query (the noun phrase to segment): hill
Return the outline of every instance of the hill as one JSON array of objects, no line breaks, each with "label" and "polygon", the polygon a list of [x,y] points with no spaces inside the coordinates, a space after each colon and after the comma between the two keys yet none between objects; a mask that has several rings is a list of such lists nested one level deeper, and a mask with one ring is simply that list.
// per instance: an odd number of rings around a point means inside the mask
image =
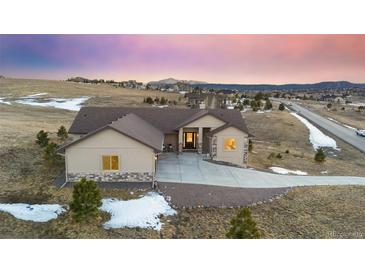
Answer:
[{"label": "hill", "polygon": [[226,89],[228,90],[249,91],[263,91],[286,90],[297,90],[295,91],[304,90],[312,90],[335,89],[345,89],[354,88],[365,89],[365,84],[361,83],[353,83],[346,81],[328,81],[326,82],[322,82],[311,84],[285,84],[281,85],[265,84],[227,84],[205,83],[194,84],[191,86],[198,87],[208,89],[217,89],[222,90]]}]

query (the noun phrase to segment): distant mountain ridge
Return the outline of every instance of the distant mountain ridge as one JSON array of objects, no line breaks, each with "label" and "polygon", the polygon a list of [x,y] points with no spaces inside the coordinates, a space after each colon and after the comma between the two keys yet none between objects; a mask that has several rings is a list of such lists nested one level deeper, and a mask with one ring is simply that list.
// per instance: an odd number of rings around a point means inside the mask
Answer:
[{"label": "distant mountain ridge", "polygon": [[339,89],[358,88],[365,89],[365,83],[353,83],[346,81],[327,81],[311,84],[285,84],[281,85],[267,84],[223,84],[209,83],[197,84],[191,85],[197,87],[209,89],[224,89],[244,91],[256,91],[254,90],[261,91],[286,90],[309,90],[332,89]]},{"label": "distant mountain ridge", "polygon": [[182,83],[192,85],[208,84],[208,83],[203,81],[189,80],[180,80],[173,78],[169,78],[156,81],[152,81],[148,82],[148,84],[153,85],[174,85],[178,83]]}]

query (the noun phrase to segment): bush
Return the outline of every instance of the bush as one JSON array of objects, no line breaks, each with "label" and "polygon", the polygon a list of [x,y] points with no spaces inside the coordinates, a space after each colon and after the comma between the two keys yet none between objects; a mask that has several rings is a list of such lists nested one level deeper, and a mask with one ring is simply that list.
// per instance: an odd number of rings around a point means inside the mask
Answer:
[{"label": "bush", "polygon": [[58,164],[62,161],[62,157],[57,152],[58,145],[52,142],[46,146],[46,147],[44,151],[44,158],[48,163],[53,164]]},{"label": "bush", "polygon": [[284,152],[287,154],[291,153],[290,152],[288,149]]},{"label": "bush", "polygon": [[248,146],[248,151],[251,152],[252,152],[253,148],[253,143],[251,139],[249,139]]},{"label": "bush", "polygon": [[269,110],[272,109],[272,105],[271,101],[267,98],[265,101],[265,108],[264,106],[265,110]]},{"label": "bush", "polygon": [[149,104],[153,104],[153,99],[151,97],[147,97],[145,100],[145,102]]},{"label": "bush", "polygon": [[43,130],[42,130],[38,132],[36,136],[37,140],[36,138],[36,143],[42,147],[46,147],[47,146],[49,141],[48,134],[48,133]]},{"label": "bush", "polygon": [[160,102],[161,105],[166,105],[167,103],[167,99],[165,97],[161,97]]},{"label": "bush", "polygon": [[281,159],[282,159],[282,156],[279,152],[276,156],[276,158]]},{"label": "bush", "polygon": [[253,100],[252,100],[250,104],[253,111],[257,111],[259,107],[257,103],[257,101]]},{"label": "bush", "polygon": [[83,178],[78,182],[74,185],[73,194],[73,199],[70,205],[70,209],[72,213],[73,218],[77,221],[82,221],[92,217],[96,218],[99,214],[99,208],[102,204],[100,191],[95,181],[89,180]]},{"label": "bush", "polygon": [[284,111],[285,109],[285,105],[282,103],[280,103],[279,108],[280,111]]},{"label": "bush", "polygon": [[320,163],[325,161],[326,156],[322,148],[319,148],[316,153],[314,158],[316,162],[319,162]]},{"label": "bush", "polygon": [[330,103],[329,104],[328,102],[327,107],[329,110],[332,106],[332,104]]},{"label": "bush", "polygon": [[57,135],[60,139],[64,141],[65,140],[68,138],[68,134],[66,129],[62,124],[58,130]]},{"label": "bush", "polygon": [[261,233],[259,231],[256,226],[256,222],[252,218],[250,209],[246,207],[241,210],[240,211],[236,217],[231,220],[231,227],[227,234],[226,235],[227,238],[234,239],[258,239],[262,237]]}]

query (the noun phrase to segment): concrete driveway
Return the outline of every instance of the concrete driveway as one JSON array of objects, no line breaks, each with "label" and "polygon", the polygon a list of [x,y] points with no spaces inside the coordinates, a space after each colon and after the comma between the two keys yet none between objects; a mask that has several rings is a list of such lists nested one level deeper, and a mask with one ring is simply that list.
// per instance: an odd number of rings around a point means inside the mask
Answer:
[{"label": "concrete driveway", "polygon": [[296,186],[323,185],[365,185],[365,177],[333,176],[307,176],[285,175],[280,175],[248,169],[232,167],[208,162],[203,160],[201,155],[194,153],[184,153],[180,155],[173,153],[162,154],[157,164],[157,171],[156,178],[158,182],[163,182],[184,183],[210,185],[232,187],[259,188],[289,187]]}]

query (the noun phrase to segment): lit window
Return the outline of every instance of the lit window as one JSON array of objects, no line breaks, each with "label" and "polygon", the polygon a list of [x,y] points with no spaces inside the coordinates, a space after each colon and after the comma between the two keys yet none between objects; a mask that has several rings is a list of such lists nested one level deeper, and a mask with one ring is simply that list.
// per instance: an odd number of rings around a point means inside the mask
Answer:
[{"label": "lit window", "polygon": [[232,138],[228,138],[224,139],[224,150],[229,151],[237,150],[236,149],[236,139]]},{"label": "lit window", "polygon": [[193,133],[189,132],[187,133],[186,134],[186,141],[189,142],[193,142]]},{"label": "lit window", "polygon": [[103,155],[102,158],[103,166],[103,170],[119,170],[119,156],[113,155]]}]

